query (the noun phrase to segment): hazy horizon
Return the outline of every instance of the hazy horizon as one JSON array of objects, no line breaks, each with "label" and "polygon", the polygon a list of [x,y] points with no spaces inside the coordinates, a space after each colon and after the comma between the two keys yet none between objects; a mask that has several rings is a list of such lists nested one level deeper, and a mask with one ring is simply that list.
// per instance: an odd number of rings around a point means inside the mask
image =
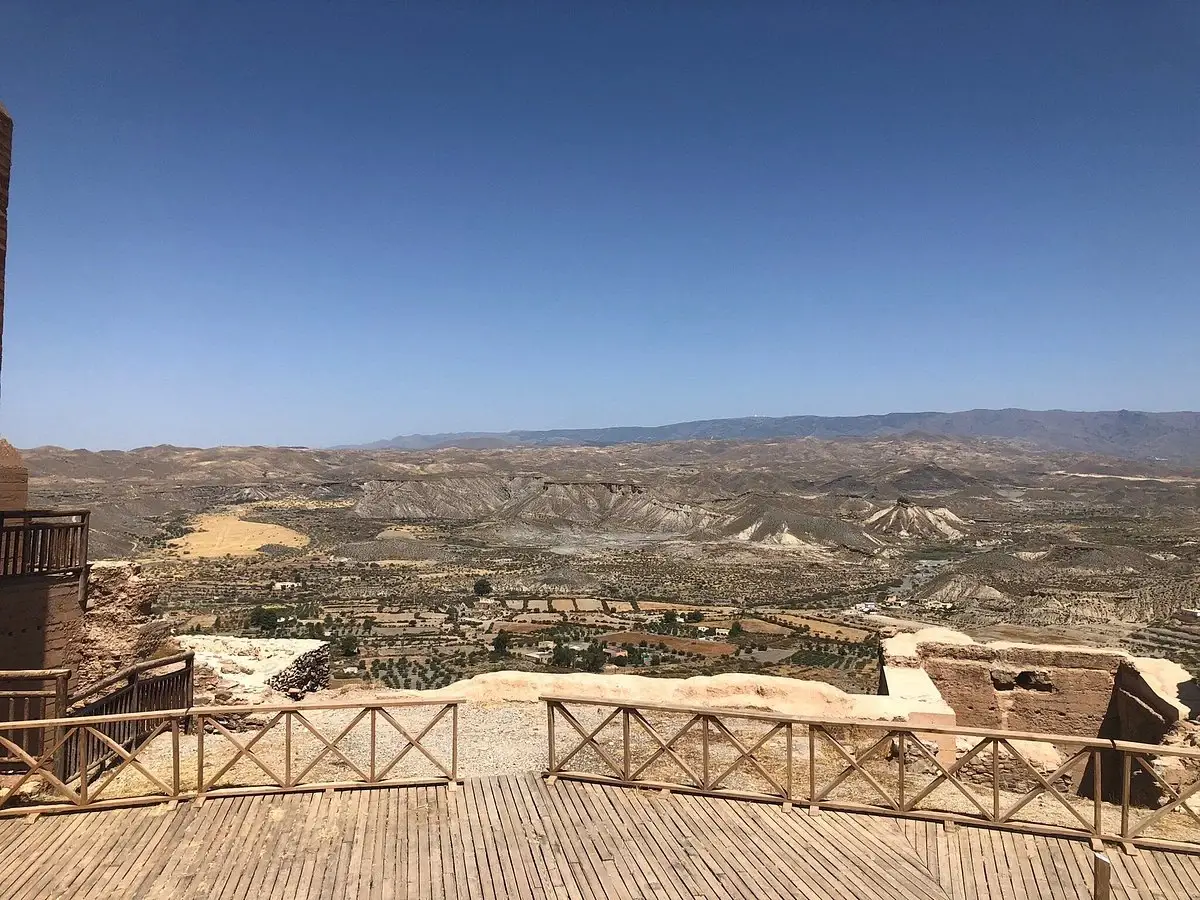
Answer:
[{"label": "hazy horizon", "polygon": [[[174,447],[182,449],[210,449],[250,447],[255,446],[282,449],[309,449],[316,450],[365,449],[374,444],[384,444],[400,438],[429,438],[484,437],[537,434],[562,431],[581,432],[629,429],[662,429],[699,423],[736,421],[752,419],[774,420],[798,418],[847,419],[879,418],[891,416],[942,415],[1014,411],[1035,414],[1051,414],[1055,413],[1089,415],[1119,413],[1200,416],[1199,410],[1141,410],[1119,409],[1075,410],[1058,408],[1037,410],[1019,407],[973,408],[958,410],[895,410],[843,416],[817,416],[807,413],[796,413],[773,416],[754,415],[717,417],[659,422],[618,422],[559,429],[520,426],[499,430],[464,429],[446,432],[396,432],[358,440],[337,441],[327,444],[312,444],[277,442],[260,442],[212,444],[193,444],[165,439],[137,445],[113,446],[68,445],[49,443],[18,445],[21,450],[52,448],[93,452],[125,452],[164,447]],[[800,439],[791,436],[776,439]]]},{"label": "hazy horizon", "polygon": [[0,98],[15,119],[0,433],[19,446],[342,445],[403,435],[660,424],[748,416],[880,414],[880,410],[1049,409],[1190,409],[1198,406],[1200,183],[1194,163],[1200,131],[1200,8],[1187,4],[985,7],[805,5],[587,7],[374,5],[345,9],[305,0],[281,7],[220,1],[193,8],[140,1],[117,5],[12,4],[0,35]]}]

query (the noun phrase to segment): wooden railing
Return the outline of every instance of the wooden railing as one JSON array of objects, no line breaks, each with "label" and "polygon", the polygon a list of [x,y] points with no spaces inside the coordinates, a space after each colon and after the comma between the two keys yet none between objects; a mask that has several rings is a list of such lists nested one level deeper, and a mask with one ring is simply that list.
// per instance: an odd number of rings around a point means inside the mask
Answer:
[{"label": "wooden railing", "polygon": [[[37,670],[0,670],[0,723],[38,719],[50,719],[65,715],[68,705],[68,681],[71,673],[69,669],[41,669]],[[39,755],[43,746],[43,734],[39,730],[23,733],[22,747],[27,754]],[[21,760],[11,753],[0,749],[0,773],[24,768]]]},{"label": "wooden railing", "polygon": [[[1200,790],[1200,750],[1066,736],[892,722],[802,718],[730,710],[624,704],[566,697],[543,697],[547,711],[549,776],[808,806],[811,812],[828,809],[987,826],[1034,833],[1200,852],[1200,812],[1189,802]],[[557,733],[565,724],[570,740],[560,746]]]},{"label": "wooden railing", "polygon": [[17,510],[0,512],[0,577],[67,573],[81,571],[87,566],[88,534],[90,513],[86,511]]},{"label": "wooden railing", "polygon": [[[0,787],[0,816],[90,808],[107,808],[213,796],[456,782],[458,778],[458,714],[462,699],[221,707],[209,707],[97,716],[80,716],[16,723],[0,723],[0,751],[10,752],[25,764],[26,772],[6,787]],[[20,734],[31,729],[56,736],[38,756],[24,751]],[[63,747],[74,747],[77,757],[70,776],[64,778],[55,764]],[[131,728],[143,737],[132,745],[120,741],[121,728]],[[99,752],[110,760],[108,767],[97,766],[91,754]]]},{"label": "wooden railing", "polygon": [[[96,718],[162,710],[185,709],[192,705],[194,690],[194,652],[186,651],[169,656],[138,663],[84,688],[67,699],[68,716]],[[109,745],[114,742],[129,750],[149,738],[153,730],[150,722],[135,717],[116,720],[105,730],[105,738],[80,733],[64,742],[60,751],[59,768],[60,778],[69,779],[77,776],[79,761],[86,760],[93,770],[109,765],[117,757]],[[75,742],[82,739],[91,745],[82,751]]]}]

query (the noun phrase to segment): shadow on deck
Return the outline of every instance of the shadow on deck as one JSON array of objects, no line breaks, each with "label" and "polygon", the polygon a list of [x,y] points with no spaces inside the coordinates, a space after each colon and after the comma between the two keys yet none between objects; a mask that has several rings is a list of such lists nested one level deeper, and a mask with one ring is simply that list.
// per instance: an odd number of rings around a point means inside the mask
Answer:
[{"label": "shadow on deck", "polygon": [[[925,898],[1091,898],[1091,851],[1085,842],[965,826],[948,830],[941,824],[826,811],[811,816],[802,808],[565,781],[549,784],[535,774],[471,779],[457,786],[403,787],[232,797],[0,821],[0,896],[14,900],[41,898],[456,898],[624,898],[771,900],[775,898],[917,900]],[[1113,898],[1195,898],[1200,880],[1200,857],[1144,849],[1133,856],[1113,851]]]}]

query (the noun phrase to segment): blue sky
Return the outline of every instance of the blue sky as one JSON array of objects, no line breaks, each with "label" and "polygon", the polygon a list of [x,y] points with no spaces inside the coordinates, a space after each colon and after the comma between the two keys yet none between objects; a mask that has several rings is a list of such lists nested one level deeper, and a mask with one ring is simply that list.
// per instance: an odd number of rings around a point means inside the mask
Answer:
[{"label": "blue sky", "polygon": [[0,1],[0,98],[16,120],[0,431],[20,446],[358,442],[410,432],[644,424],[736,415],[839,414],[981,407],[1195,409],[1200,403],[1200,6],[1190,2],[1152,4],[414,3],[241,2],[92,4]]}]

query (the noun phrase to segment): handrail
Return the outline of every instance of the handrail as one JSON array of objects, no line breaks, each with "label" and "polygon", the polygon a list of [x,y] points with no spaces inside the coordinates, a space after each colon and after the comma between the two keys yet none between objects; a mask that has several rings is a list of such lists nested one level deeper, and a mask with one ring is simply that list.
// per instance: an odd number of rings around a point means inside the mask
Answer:
[{"label": "handrail", "polygon": [[48,680],[63,677],[68,677],[72,674],[72,670],[64,668],[52,669],[8,670],[0,670],[0,679],[7,680],[34,680],[39,679]]},{"label": "handrail", "polygon": [[[86,573],[89,541],[90,511],[18,510],[0,512],[0,576],[11,577],[76,573]],[[86,595],[81,582],[81,603]]]},{"label": "handrail", "polygon": [[[67,699],[68,686],[71,670],[64,668],[50,669],[6,670],[0,672],[0,721],[19,721],[45,717],[48,710],[55,716],[65,715],[69,705]],[[54,731],[27,731],[18,735],[20,747],[27,753],[41,753],[47,735],[53,735]],[[19,767],[22,761],[19,755],[0,749],[0,762],[5,768]],[[33,688],[25,686],[29,681],[40,685]]]},{"label": "handrail", "polygon": [[53,718],[6,723],[0,723],[0,731],[16,728],[45,728],[75,725],[83,726],[117,722],[203,715],[208,717],[227,716],[239,716],[285,712],[325,711],[369,708],[382,706],[388,708],[413,708],[442,703],[457,705],[464,705],[468,702],[465,696],[433,699],[413,698],[377,698],[377,702],[341,701],[263,705],[246,704],[222,706],[194,706],[169,709],[106,715]]},{"label": "handrail", "polygon": [[132,665],[99,681],[80,689],[68,699],[68,704],[74,704],[101,691],[106,688],[144,672],[170,665],[181,663],[190,664],[194,662],[194,651],[183,651],[164,657],[143,661]]},{"label": "handrail", "polygon": [[[798,717],[750,711],[542,696],[547,711],[548,777],[653,788],[855,812],[976,825],[1071,838],[1107,841],[1200,853],[1200,812],[1188,803],[1200,799],[1200,750],[1114,740],[893,721]],[[604,711],[582,723],[568,707],[585,706]],[[1163,759],[1189,764],[1173,777],[1167,777],[1160,766]],[[572,737],[561,754],[555,731],[560,721]],[[1166,837],[1146,834],[1152,826],[1170,824]],[[1033,754],[1027,743],[1052,747],[1052,755]]]},{"label": "handrail", "polygon": [[90,516],[90,510],[2,510],[0,514],[0,520],[13,519],[40,518],[79,517]]},{"label": "handrail", "polygon": [[[276,706],[220,706],[0,723],[0,750],[10,749],[27,764],[27,772],[0,791],[0,817],[89,808],[110,808],[207,797],[366,787],[453,783],[458,781],[458,717],[463,698],[440,698],[292,704]],[[21,749],[19,736],[34,729],[54,736],[47,750],[37,756]],[[445,755],[427,743],[436,726],[448,719],[449,745]],[[423,707],[434,712],[420,727],[396,718],[396,711]],[[20,804],[22,788],[36,776],[49,797]],[[315,712],[352,712],[349,723],[318,723]],[[409,757],[424,761],[426,773],[404,774],[399,765]],[[63,776],[57,757],[64,746],[79,754]],[[327,759],[334,764],[338,780],[322,778],[318,766]],[[128,725],[141,726],[141,739],[128,744],[122,739]],[[182,769],[189,758],[194,760],[194,778],[189,782]],[[143,786],[120,781],[123,773],[140,776]],[[253,712],[257,720],[247,728],[236,721]],[[345,744],[357,725],[362,727],[357,739]],[[257,780],[245,781],[247,771]]]},{"label": "handrail", "polygon": [[900,727],[922,734],[987,738],[1000,736],[1009,740],[1063,744],[1094,749],[1148,752],[1196,759],[1200,760],[1200,748],[1171,747],[1101,738],[1093,738],[1053,733],[1015,731],[968,726],[947,726],[915,724],[903,719],[855,719],[828,717],[811,717],[762,712],[725,707],[696,707],[668,704],[622,703],[614,701],[563,695],[539,695],[539,702],[567,704],[612,708],[636,708],[661,712],[695,715],[714,715],[773,723],[790,723],[794,725],[813,725],[834,728],[863,728]]}]

